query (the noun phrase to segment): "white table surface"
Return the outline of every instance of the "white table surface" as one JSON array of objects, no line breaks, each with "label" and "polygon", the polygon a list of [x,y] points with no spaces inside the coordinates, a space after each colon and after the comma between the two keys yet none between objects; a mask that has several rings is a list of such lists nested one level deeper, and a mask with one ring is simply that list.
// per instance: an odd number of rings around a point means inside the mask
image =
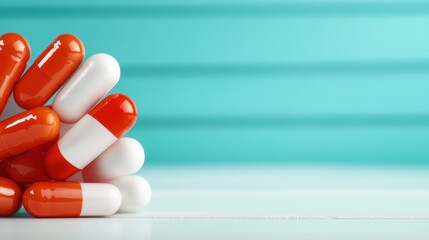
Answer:
[{"label": "white table surface", "polygon": [[0,218],[0,239],[46,239],[52,237],[63,239],[93,239],[98,236],[107,239],[245,239],[326,239],[378,239],[382,238],[397,239],[427,239],[429,235],[429,169],[419,168],[347,167],[289,166],[250,166],[196,167],[161,167],[144,169],[139,173],[151,183],[153,190],[153,197],[149,206],[141,212],[132,214],[119,214],[106,218],[50,219],[33,219],[22,209],[14,218]]}]

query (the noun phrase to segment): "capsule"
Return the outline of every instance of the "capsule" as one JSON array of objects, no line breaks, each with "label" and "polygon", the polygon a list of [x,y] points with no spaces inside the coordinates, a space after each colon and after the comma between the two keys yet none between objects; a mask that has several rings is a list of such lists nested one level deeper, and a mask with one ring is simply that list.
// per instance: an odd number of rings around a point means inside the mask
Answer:
[{"label": "capsule", "polygon": [[105,183],[90,183],[68,182],[38,182],[29,186],[24,193],[22,200],[24,207],[29,214],[35,217],[69,217],[92,216],[108,216],[112,215],[119,209],[122,200],[120,191],[114,185]]},{"label": "capsule", "polygon": [[30,68],[26,71],[22,77],[17,83],[14,89],[14,97],[17,104],[21,107],[27,109],[39,106],[43,106],[77,68],[83,60],[85,51],[82,42],[75,36],[68,34],[64,34],[57,37],[44,51],[41,55],[39,55]]},{"label": "capsule", "polygon": [[0,177],[0,217],[4,217],[13,215],[14,214],[18,211],[21,206],[21,202],[22,192],[20,188],[16,183],[9,179],[4,177]]},{"label": "capsule", "polygon": [[0,37],[0,104],[0,115],[4,109],[8,99],[11,94],[16,81],[17,81],[24,71],[26,67],[28,61],[30,57],[30,47],[26,39],[20,35],[15,33],[6,33]]},{"label": "capsule", "polygon": [[99,156],[81,171],[66,179],[69,181],[92,182],[101,182],[112,179],[133,174],[140,170],[143,165],[145,156],[143,147],[137,140],[127,137],[119,139],[108,148]]},{"label": "capsule", "polygon": [[45,107],[38,107],[11,117],[5,120],[0,122],[0,158],[3,158],[17,155],[31,149],[36,148],[46,143],[55,139],[59,133],[60,122],[58,116],[52,109]]},{"label": "capsule", "polygon": [[119,212],[134,212],[142,210],[143,208],[147,206],[151,199],[151,188],[149,184],[145,179],[140,176],[125,176],[113,180],[109,182],[117,187],[121,193],[122,197],[122,203],[119,209]]},{"label": "capsule", "polygon": [[48,176],[52,179],[57,180],[64,180],[82,169],[86,166],[123,135],[133,126],[137,118],[137,110],[133,101],[127,96],[120,94],[111,94],[93,108],[81,119],[63,136],[48,151],[44,161],[44,167]]},{"label": "capsule", "polygon": [[81,118],[93,107],[99,102],[102,97],[110,91],[116,84],[119,80],[120,76],[120,67],[116,59],[109,55],[101,53],[91,56],[68,80],[58,93],[53,101],[53,108],[58,114],[62,122],[69,123],[77,122]]}]

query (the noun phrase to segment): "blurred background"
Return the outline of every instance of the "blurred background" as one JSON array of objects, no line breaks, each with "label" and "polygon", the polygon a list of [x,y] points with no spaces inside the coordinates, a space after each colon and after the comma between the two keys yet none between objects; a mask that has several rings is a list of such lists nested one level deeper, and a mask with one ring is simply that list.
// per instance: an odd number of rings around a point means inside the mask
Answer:
[{"label": "blurred background", "polygon": [[86,48],[86,57],[102,52],[112,54],[121,64],[122,78],[112,92],[122,92],[134,98],[139,109],[138,123],[127,135],[139,139],[146,151],[146,162],[141,174],[152,184],[152,203],[143,212],[132,215],[117,215],[113,218],[60,221],[3,221],[11,230],[11,238],[16,239],[18,234],[33,233],[55,228],[75,236],[90,236],[96,232],[123,239],[123,235],[138,236],[148,239],[196,238],[200,239],[241,238],[285,239],[289,237],[328,239],[342,237],[368,240],[372,237],[427,239],[429,219],[429,76],[429,2],[421,0],[210,0],[80,0],[68,1],[44,0],[0,1],[0,32],[19,32],[28,39],[32,48],[32,60],[61,33],[72,33],[81,38]]},{"label": "blurred background", "polygon": [[126,93],[136,100],[140,113],[137,125],[128,135],[141,141],[147,152],[147,166],[273,164],[286,164],[408,166],[429,166],[429,3],[425,1],[393,0],[360,1],[300,0],[269,1],[263,0],[164,0],[160,1],[118,0],[36,1],[4,1],[0,3],[0,32],[19,32],[28,39],[32,48],[32,61],[60,33],[72,33],[81,38],[86,47],[86,58],[95,53],[105,52],[115,56],[122,66],[122,78],[113,91]]}]

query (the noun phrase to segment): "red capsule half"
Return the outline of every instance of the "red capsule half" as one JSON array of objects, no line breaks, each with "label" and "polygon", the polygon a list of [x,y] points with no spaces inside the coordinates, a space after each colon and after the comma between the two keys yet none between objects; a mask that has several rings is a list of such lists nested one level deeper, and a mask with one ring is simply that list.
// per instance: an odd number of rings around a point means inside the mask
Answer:
[{"label": "red capsule half", "polygon": [[24,71],[26,67],[28,61],[30,57],[30,48],[29,44],[25,38],[18,34],[14,33],[6,33],[0,37],[0,114],[2,113],[11,94],[16,81],[17,81]]},{"label": "red capsule half", "polygon": [[59,134],[60,121],[58,116],[52,109],[45,107],[38,107],[19,114],[18,114],[0,122],[0,158],[4,158],[17,155],[24,152],[41,146],[46,143],[54,140]]},{"label": "red capsule half", "polygon": [[64,34],[57,37],[34,62],[32,66],[28,69],[22,77],[17,83],[14,89],[14,97],[17,104],[21,107],[27,109],[39,106],[43,106],[77,68],[78,68],[84,57],[84,47],[81,41],[75,36],[68,34]]}]

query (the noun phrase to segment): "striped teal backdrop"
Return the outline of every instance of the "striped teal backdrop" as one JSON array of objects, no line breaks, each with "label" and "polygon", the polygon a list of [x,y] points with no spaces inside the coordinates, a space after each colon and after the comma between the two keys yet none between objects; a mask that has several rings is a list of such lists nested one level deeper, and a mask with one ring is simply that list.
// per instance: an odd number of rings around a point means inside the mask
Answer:
[{"label": "striped teal backdrop", "polygon": [[159,1],[117,0],[27,1],[3,1],[0,5],[0,32],[20,32],[31,42],[33,58],[60,33],[72,33],[80,37],[86,46],[87,57],[95,53],[104,52],[114,55],[122,65],[122,77],[114,92],[123,92],[134,98],[138,104],[140,115],[137,125],[128,135],[139,139],[147,151],[147,165],[210,164],[252,164],[286,163],[408,165],[429,166],[429,2],[404,0],[343,1],[309,0],[270,1],[262,0],[210,0],[200,1],[169,0]]}]

